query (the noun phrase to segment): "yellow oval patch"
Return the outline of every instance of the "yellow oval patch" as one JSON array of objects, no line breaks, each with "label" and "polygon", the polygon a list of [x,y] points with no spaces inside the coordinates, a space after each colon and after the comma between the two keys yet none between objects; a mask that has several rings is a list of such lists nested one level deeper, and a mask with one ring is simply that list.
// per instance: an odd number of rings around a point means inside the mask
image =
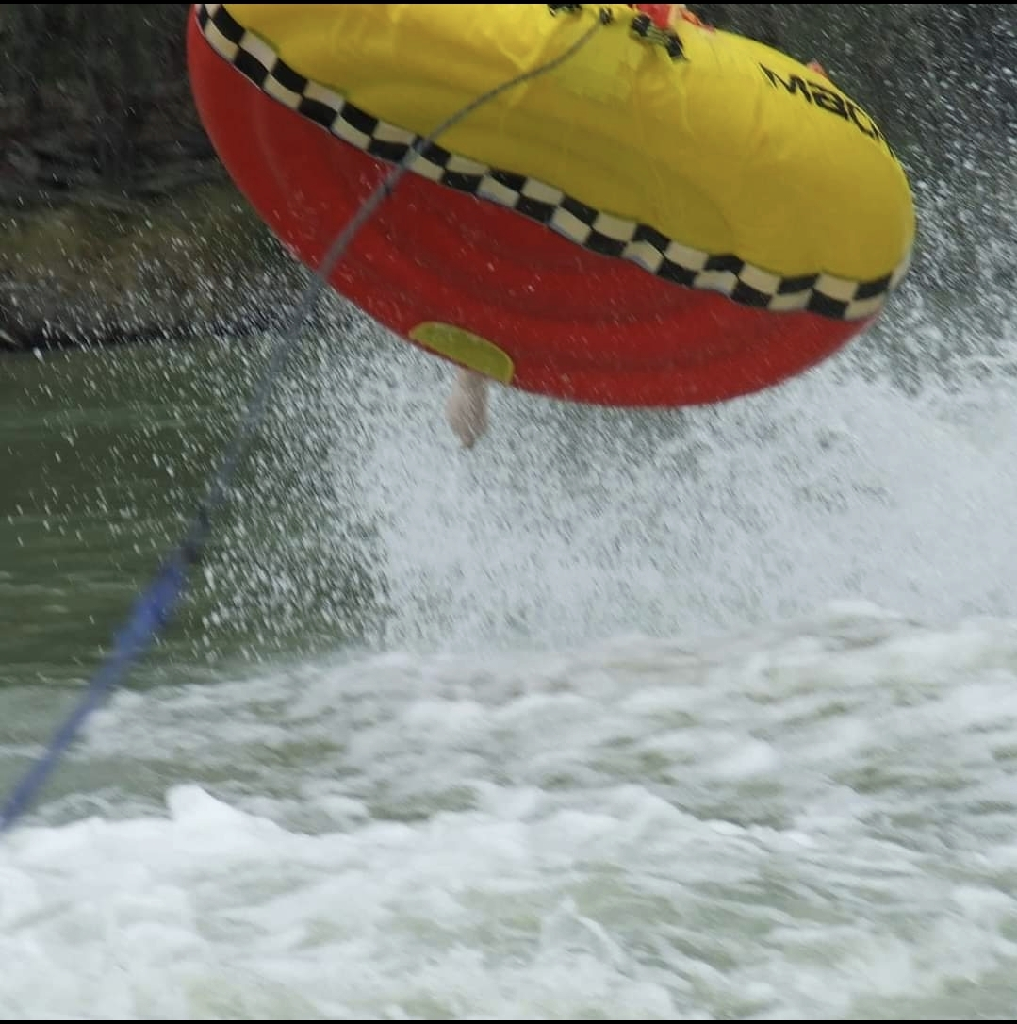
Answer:
[{"label": "yellow oval patch", "polygon": [[415,341],[452,360],[508,386],[514,377],[514,363],[510,356],[493,343],[465,329],[443,322],[423,322],[412,328],[408,336]]}]

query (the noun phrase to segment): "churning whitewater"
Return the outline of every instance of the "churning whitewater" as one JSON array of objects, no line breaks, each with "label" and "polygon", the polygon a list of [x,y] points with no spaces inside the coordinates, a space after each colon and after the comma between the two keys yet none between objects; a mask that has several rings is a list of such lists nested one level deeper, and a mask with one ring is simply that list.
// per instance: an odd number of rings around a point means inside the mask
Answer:
[{"label": "churning whitewater", "polygon": [[[1011,1017],[1017,993],[1017,836],[1013,827],[1017,755],[1017,603],[1013,583],[1017,384],[977,360],[950,388],[932,379],[910,390],[860,371],[876,341],[777,390],[724,406],[661,415],[565,407],[518,393],[496,393],[490,436],[464,456],[440,417],[449,369],[364,326],[327,332],[277,408],[266,442],[195,588],[205,601],[168,657],[155,660],[93,720],[46,801],[0,848],[0,1014],[10,1018],[743,1019]],[[31,721],[4,752],[5,763],[34,751],[56,719],[56,701],[25,685],[8,704]],[[164,377],[168,351],[132,368],[141,393],[176,400]],[[194,457],[178,422],[158,459],[168,473]],[[55,604],[102,577],[96,566],[51,595]],[[113,455],[141,478],[152,460]],[[106,481],[104,518],[120,508]]]}]

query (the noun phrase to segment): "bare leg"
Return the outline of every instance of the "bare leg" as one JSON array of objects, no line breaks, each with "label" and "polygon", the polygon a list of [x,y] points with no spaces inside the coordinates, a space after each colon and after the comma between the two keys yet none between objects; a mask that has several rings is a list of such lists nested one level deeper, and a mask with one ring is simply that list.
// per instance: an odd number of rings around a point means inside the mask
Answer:
[{"label": "bare leg", "polygon": [[452,430],[465,448],[470,448],[485,434],[488,424],[488,382],[485,376],[465,368],[459,368],[446,407],[447,418]]}]

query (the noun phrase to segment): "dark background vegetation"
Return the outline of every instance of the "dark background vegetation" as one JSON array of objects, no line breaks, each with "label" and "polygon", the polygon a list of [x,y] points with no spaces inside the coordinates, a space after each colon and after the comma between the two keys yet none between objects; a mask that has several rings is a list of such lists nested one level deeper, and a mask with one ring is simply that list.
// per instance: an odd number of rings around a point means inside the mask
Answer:
[{"label": "dark background vegetation", "polygon": [[195,115],[187,81],[184,26],[189,4],[6,4],[0,7],[0,50],[6,57],[0,64],[0,154],[0,202],[59,202],[74,191],[96,190],[139,197],[167,191],[187,184],[213,155]]}]

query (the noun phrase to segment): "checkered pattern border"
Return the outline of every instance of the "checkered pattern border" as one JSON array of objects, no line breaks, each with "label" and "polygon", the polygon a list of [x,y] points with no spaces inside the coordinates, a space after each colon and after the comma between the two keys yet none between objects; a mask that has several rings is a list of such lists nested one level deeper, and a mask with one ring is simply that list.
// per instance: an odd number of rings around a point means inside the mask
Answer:
[{"label": "checkered pattern border", "polygon": [[[909,268],[906,260],[892,273],[863,283],[822,273],[783,277],[752,265],[736,255],[706,253],[671,240],[649,225],[626,220],[588,206],[559,189],[526,175],[499,170],[450,152],[432,142],[410,162],[410,170],[441,185],[478,196],[536,221],[590,251],[634,262],[656,276],[687,287],[720,292],[739,304],[774,311],[807,311],[834,320],[855,321],[876,315]],[[399,163],[422,141],[418,135],[382,121],[357,107],[337,93],[297,73],[280,59],[265,41],[239,24],[221,4],[196,4],[199,26],[211,47],[267,95],[312,121],[343,141],[380,160]]]}]

